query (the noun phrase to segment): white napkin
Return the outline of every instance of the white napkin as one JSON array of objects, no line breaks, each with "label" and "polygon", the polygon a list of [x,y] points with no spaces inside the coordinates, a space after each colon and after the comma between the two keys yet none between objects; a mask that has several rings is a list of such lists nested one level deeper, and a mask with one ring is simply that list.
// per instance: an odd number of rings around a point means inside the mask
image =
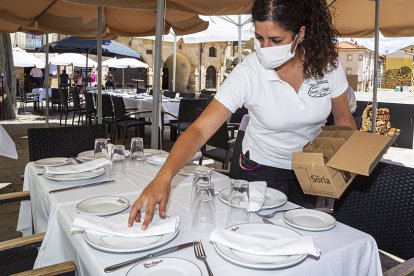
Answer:
[{"label": "white napkin", "polygon": [[[102,217],[84,214],[79,214],[75,219],[71,231],[75,231],[84,230],[88,232],[92,232],[123,237],[142,237],[162,235],[175,232],[179,225],[179,218],[178,216],[170,218],[162,219],[156,222],[151,223],[146,230],[141,230],[141,223],[134,223],[133,227],[128,227],[127,223],[129,215],[128,213],[106,218]],[[119,222],[120,220],[126,222],[121,224]]]},{"label": "white napkin", "polygon": [[10,185],[12,183],[0,183],[0,189],[4,188]]},{"label": "white napkin", "polygon": [[70,165],[54,167],[50,167],[46,166],[45,170],[47,174],[71,174],[84,172],[93,170],[110,164],[109,160],[105,158],[99,158],[86,163]]},{"label": "white napkin", "polygon": [[214,242],[239,251],[251,254],[268,256],[285,255],[303,255],[301,254],[312,255],[318,257],[320,256],[320,250],[316,250],[311,236],[303,236],[291,238],[270,239],[257,237],[250,235],[239,233],[234,231],[216,228],[210,235],[210,241]]},{"label": "white napkin", "polygon": [[249,182],[249,211],[252,212],[256,212],[260,210],[264,203],[267,187],[267,183],[264,181],[257,181],[253,182]]}]

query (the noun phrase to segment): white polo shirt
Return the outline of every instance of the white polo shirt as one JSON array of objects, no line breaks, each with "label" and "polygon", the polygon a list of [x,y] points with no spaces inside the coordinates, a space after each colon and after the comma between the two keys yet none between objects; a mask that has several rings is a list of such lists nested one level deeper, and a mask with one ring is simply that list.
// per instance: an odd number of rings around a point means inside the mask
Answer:
[{"label": "white polo shirt", "polygon": [[215,98],[232,112],[244,105],[249,110],[250,120],[243,140],[242,149],[244,154],[249,150],[251,160],[264,165],[285,169],[291,169],[291,157],[293,152],[301,152],[305,144],[314,139],[320,130],[321,126],[325,124],[332,107],[331,99],[339,96],[346,91],[348,84],[341,64],[321,79],[306,79],[297,93],[289,84],[281,80],[274,70],[268,70],[263,67],[257,57],[256,53],[251,53],[241,64],[237,65],[229,76],[220,87]]},{"label": "white polo shirt", "polygon": [[30,76],[37,78],[41,78],[43,75],[42,70],[36,67],[35,67],[31,69]]}]

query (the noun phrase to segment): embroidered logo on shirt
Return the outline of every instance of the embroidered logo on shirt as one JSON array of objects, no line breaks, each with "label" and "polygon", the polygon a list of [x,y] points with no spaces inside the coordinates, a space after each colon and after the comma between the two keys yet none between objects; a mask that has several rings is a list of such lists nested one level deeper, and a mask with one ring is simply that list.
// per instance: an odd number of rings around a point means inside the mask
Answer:
[{"label": "embroidered logo on shirt", "polygon": [[308,91],[308,95],[311,97],[324,97],[330,94],[331,92],[329,88],[328,81],[326,80],[321,80],[323,81],[319,81],[315,84],[310,84],[310,87]]}]

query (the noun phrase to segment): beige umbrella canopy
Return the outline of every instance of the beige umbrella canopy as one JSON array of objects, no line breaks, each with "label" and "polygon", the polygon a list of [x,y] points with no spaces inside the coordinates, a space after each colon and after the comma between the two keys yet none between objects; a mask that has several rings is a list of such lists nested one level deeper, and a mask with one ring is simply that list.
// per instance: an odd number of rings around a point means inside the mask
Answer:
[{"label": "beige umbrella canopy", "polygon": [[[50,33],[68,34],[83,37],[96,37],[98,25],[97,16],[97,8],[93,6],[82,5],[66,2],[62,0],[39,0],[27,2],[26,0],[2,0],[0,3],[0,31],[4,32],[8,32],[37,30]],[[102,29],[105,35],[118,36],[136,36],[153,35],[155,32],[155,25],[156,13],[146,10],[135,10],[111,7],[105,7],[103,11]],[[173,10],[166,10],[165,32],[168,33],[171,27],[175,30],[177,34],[186,34],[201,31],[208,27],[208,23],[200,19],[197,15],[188,12]]]},{"label": "beige umbrella canopy", "polygon": [[[327,0],[333,15],[334,23],[339,33],[345,37],[374,37],[375,31],[375,1],[369,0]],[[414,15],[413,17],[414,4],[414,0],[383,0],[379,2],[380,7],[379,11],[379,29],[382,34],[387,37],[403,37],[414,36]]]},{"label": "beige umbrella canopy", "polygon": [[[205,15],[218,15],[243,14],[250,13],[251,7],[253,3],[253,0],[168,0],[166,3],[166,10],[176,10]],[[132,9],[155,10],[157,9],[157,1],[153,0],[67,0],[65,1],[80,4],[97,5],[108,7],[119,7]]]}]

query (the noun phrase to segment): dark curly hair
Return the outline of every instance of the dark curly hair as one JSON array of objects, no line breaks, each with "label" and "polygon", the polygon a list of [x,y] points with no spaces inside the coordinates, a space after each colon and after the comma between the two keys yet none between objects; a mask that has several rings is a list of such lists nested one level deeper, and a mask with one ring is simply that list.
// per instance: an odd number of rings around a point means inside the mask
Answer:
[{"label": "dark curly hair", "polygon": [[314,78],[322,78],[325,74],[338,66],[337,61],[338,54],[336,50],[337,37],[339,36],[338,32],[334,29],[332,22],[332,17],[328,8],[325,0],[255,0],[252,9],[252,18],[254,22],[272,21],[278,24],[285,29],[292,32],[292,40],[299,31],[301,27],[305,25],[305,36],[303,42],[298,45],[300,57],[304,65],[304,74],[305,78],[313,77]]}]

